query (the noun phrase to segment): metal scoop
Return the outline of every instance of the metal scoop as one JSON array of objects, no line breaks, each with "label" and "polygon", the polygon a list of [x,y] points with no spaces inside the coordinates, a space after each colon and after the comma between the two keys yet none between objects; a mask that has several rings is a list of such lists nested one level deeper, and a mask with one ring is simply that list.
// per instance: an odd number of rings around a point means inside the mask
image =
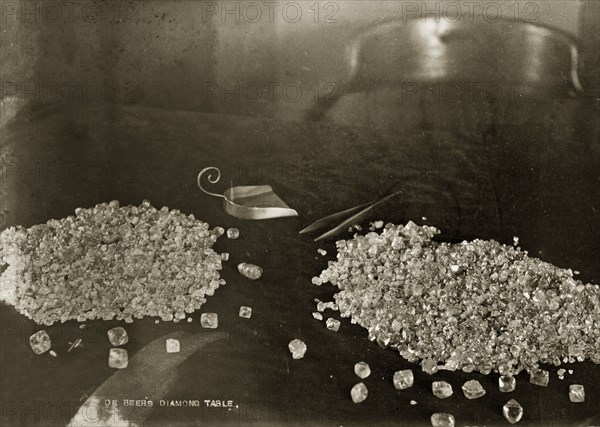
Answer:
[{"label": "metal scoop", "polygon": [[[208,172],[207,179],[211,184],[217,183],[220,179],[221,173],[219,169],[215,167],[206,167],[198,174],[197,181],[198,187],[206,194],[223,199],[223,208],[229,214],[235,217],[243,219],[258,220],[283,217],[298,216],[298,212],[291,208],[273,192],[272,187],[268,185],[252,186],[240,186],[232,187],[226,190],[223,195],[210,192],[203,188],[201,180],[204,174]],[[211,174],[211,170],[216,172],[216,178]]]}]

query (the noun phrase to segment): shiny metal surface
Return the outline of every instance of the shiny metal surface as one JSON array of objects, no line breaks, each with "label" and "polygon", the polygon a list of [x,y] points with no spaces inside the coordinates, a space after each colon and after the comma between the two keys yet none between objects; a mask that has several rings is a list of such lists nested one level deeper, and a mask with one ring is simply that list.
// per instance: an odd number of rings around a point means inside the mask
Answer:
[{"label": "shiny metal surface", "polygon": [[431,18],[425,20],[393,21],[383,23],[359,36],[349,45],[350,83],[349,90],[358,90],[374,86],[401,84],[412,81],[491,81],[518,84],[526,83],[582,91],[577,72],[577,45],[575,39],[557,30],[525,22],[502,20],[495,23],[483,22],[453,22]]},{"label": "shiny metal surface", "polygon": [[323,95],[307,116],[318,120],[346,94],[385,88],[403,88],[408,92],[419,84],[457,85],[457,90],[466,91],[488,90],[490,98],[514,93],[514,89],[535,91],[536,96],[553,97],[566,97],[581,94],[584,90],[579,78],[579,51],[577,38],[556,29],[527,22],[502,19],[496,22],[439,20],[432,16],[424,19],[388,20],[362,31],[348,44],[346,57],[348,74],[338,91]]}]

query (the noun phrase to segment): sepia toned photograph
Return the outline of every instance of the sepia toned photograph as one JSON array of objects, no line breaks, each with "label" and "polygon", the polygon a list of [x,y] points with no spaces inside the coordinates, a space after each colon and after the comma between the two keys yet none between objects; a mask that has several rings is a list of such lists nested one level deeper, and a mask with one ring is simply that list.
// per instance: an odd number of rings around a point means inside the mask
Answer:
[{"label": "sepia toned photograph", "polygon": [[600,0],[0,0],[0,427],[503,427],[600,427]]}]

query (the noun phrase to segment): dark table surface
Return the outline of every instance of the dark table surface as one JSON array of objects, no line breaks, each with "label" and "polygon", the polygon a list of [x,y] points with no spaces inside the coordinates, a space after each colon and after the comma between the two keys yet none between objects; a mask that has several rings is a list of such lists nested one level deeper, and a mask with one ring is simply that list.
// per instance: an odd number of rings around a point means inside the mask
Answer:
[{"label": "dark table surface", "polygon": [[[217,115],[132,107],[69,105],[26,108],[2,129],[2,228],[17,224],[28,226],[72,214],[74,209],[116,199],[123,204],[138,204],[144,199],[192,214],[213,226],[238,227],[242,236],[237,240],[218,239],[216,250],[232,254],[221,273],[227,282],[200,310],[219,313],[219,328],[215,331],[200,328],[200,311],[190,315],[195,321],[175,324],[147,318],[128,324],[130,368],[116,372],[107,366],[109,344],[105,333],[119,321],[90,321],[83,330],[76,321],[47,327],[58,357],[33,355],[27,337],[40,328],[5,304],[1,304],[1,425],[65,425],[90,395],[119,401],[120,416],[149,425],[428,425],[432,412],[454,413],[458,425],[508,425],[500,413],[503,403],[515,397],[526,410],[520,425],[600,425],[600,367],[589,362],[565,365],[575,373],[560,381],[553,366],[548,388],[531,385],[525,372],[517,377],[517,391],[505,395],[497,390],[497,376],[440,371],[431,377],[393,351],[368,341],[366,331],[344,319],[337,334],[312,317],[316,299],[331,300],[335,290],[330,284],[318,288],[309,282],[335,257],[334,242],[315,243],[297,230],[326,214],[364,202],[393,184],[404,192],[372,216],[386,221],[428,223],[442,229],[440,239],[448,241],[481,238],[511,243],[514,235],[532,256],[579,271],[581,280],[597,284],[600,277],[599,149],[596,141],[581,141],[584,133],[561,128],[554,133],[526,124],[500,124],[493,138],[437,128],[398,133],[324,123],[288,122],[254,117]],[[218,166],[224,175],[217,192],[231,185],[270,184],[300,217],[253,222],[235,219],[224,213],[220,201],[199,192],[194,179],[204,166]],[[364,382],[369,389],[369,398],[358,406],[350,400],[350,388],[359,381],[352,369],[356,361],[368,362],[373,372]],[[391,385],[394,371],[409,368],[415,371],[415,387],[399,392]],[[469,402],[459,390],[467,379],[479,379],[488,393],[482,398]],[[235,269],[242,260],[263,266],[265,275],[256,282],[246,281]],[[456,393],[443,401],[431,395],[431,382],[442,379],[451,382]],[[165,337],[171,335],[180,338],[183,352],[175,359],[161,352]],[[286,345],[295,337],[304,340],[309,348],[303,360],[292,360]],[[568,401],[568,384],[585,384],[587,401],[577,405]],[[201,406],[189,408],[159,406],[159,400],[199,400]],[[128,400],[154,400],[155,408],[122,406]],[[241,304],[254,308],[251,320],[237,317]],[[204,400],[232,402],[233,408],[206,407]],[[67,354],[68,343],[81,336],[84,346]],[[316,253],[319,246],[329,251],[324,258]],[[113,425],[122,419],[110,418],[104,424]],[[327,312],[326,317],[340,318],[337,312]]]}]

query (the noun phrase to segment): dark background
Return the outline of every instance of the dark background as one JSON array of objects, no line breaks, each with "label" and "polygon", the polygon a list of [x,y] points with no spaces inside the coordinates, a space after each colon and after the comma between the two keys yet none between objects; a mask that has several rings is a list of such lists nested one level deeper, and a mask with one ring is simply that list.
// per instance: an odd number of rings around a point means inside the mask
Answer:
[{"label": "dark background", "polygon": [[[348,69],[344,47],[353,33],[402,10],[402,2],[338,2],[337,24],[312,20],[238,23],[201,15],[206,2],[133,2],[118,16],[126,20],[135,12],[136,22],[114,22],[114,2],[101,2],[96,22],[84,22],[76,8],[73,22],[54,24],[47,18],[14,18],[6,3],[21,6],[40,2],[3,2],[2,57],[1,198],[2,228],[14,225],[28,226],[72,214],[75,208],[117,199],[123,204],[139,204],[143,199],[191,213],[215,226],[240,228],[240,240],[220,239],[215,249],[232,253],[221,274],[229,282],[200,311],[218,313],[226,339],[206,345],[176,366],[164,359],[171,375],[135,362],[128,369],[137,379],[114,375],[111,397],[141,399],[163,390],[167,399],[232,399],[239,407],[234,412],[221,409],[159,409],[144,415],[149,425],[427,425],[432,412],[454,413],[458,425],[506,425],[500,410],[506,400],[516,398],[526,409],[521,425],[598,425],[600,369],[590,362],[573,364],[574,374],[559,381],[552,366],[548,389],[530,385],[526,374],[518,375],[516,392],[504,395],[497,391],[497,376],[442,372],[430,377],[392,352],[366,340],[366,331],[344,319],[337,334],[311,317],[315,298],[330,300],[335,292],[331,286],[316,287],[309,282],[334,256],[333,242],[317,244],[296,232],[323,215],[368,201],[393,183],[403,194],[373,214],[373,219],[433,224],[443,230],[440,239],[454,242],[472,238],[495,239],[507,244],[519,235],[521,247],[545,261],[580,272],[580,280],[598,284],[600,237],[600,127],[598,117],[598,2],[537,2],[537,19],[581,38],[581,74],[585,90],[576,97],[565,86],[536,97],[491,97],[484,91],[456,100],[431,97],[424,92],[398,103],[398,93],[384,87],[343,96],[321,122],[303,118],[316,99],[309,95],[295,102],[281,95],[249,103],[242,94],[205,97],[206,88],[230,89],[238,81],[241,87],[296,84],[310,94],[317,84],[344,83]],[[107,367],[107,330],[119,322],[90,322],[83,331],[73,322],[47,328],[59,357],[33,355],[26,340],[38,327],[6,305],[0,305],[2,425],[64,425],[90,394],[115,373]],[[300,217],[260,222],[241,221],[225,215],[219,201],[198,192],[195,176],[204,166],[218,166],[225,176],[217,191],[233,185],[270,184]],[[173,324],[144,319],[126,326],[132,341],[126,347],[132,357],[169,333],[188,332],[181,345],[194,346],[194,334],[209,338],[213,332],[200,329],[198,312],[193,314],[194,323]],[[374,373],[365,382],[371,395],[359,406],[351,402],[348,391],[358,380],[352,368],[361,359],[369,363]],[[393,371],[407,368],[415,370],[415,387],[400,393],[392,388]],[[478,378],[489,393],[477,401],[467,401],[459,390],[464,380]],[[237,273],[236,264],[243,261],[259,264],[266,270],[262,279],[251,284]],[[432,380],[448,380],[456,390],[452,398],[440,401],[429,392]],[[292,361],[286,344],[297,337],[309,345],[305,359]],[[568,399],[569,383],[585,384],[587,403],[573,405]],[[500,53],[484,41],[485,50],[473,53],[474,62]],[[249,321],[236,316],[240,305],[251,305],[255,312]],[[68,342],[82,336],[85,347],[67,354]],[[102,97],[87,95],[79,89],[101,89]],[[502,69],[490,83],[502,84]],[[317,247],[328,249],[325,258],[316,254]]]}]

